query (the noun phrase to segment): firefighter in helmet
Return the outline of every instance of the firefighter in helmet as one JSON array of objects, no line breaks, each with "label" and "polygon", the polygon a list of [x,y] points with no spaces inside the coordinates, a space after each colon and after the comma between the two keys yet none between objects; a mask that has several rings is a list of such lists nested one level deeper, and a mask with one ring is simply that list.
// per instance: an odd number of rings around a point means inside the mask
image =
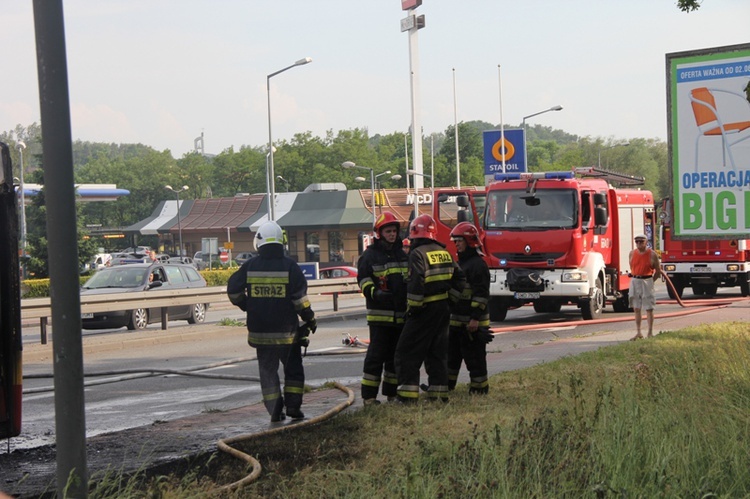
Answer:
[{"label": "firefighter in helmet", "polygon": [[411,242],[407,283],[407,298],[408,310],[406,322],[396,349],[395,362],[398,379],[398,399],[403,402],[416,402],[419,396],[420,384],[420,368],[423,362],[428,375],[427,397],[431,399],[447,401],[448,395],[447,353],[449,318],[449,301],[457,301],[465,285],[463,273],[444,246],[437,241],[437,228],[434,219],[428,215],[419,215],[411,222],[409,235]]},{"label": "firefighter in helmet", "polygon": [[[230,278],[227,285],[227,292],[231,302],[247,313],[248,344],[256,349],[259,368],[263,400],[272,422],[283,421],[287,415],[293,420],[304,419],[301,409],[305,378],[302,362],[301,345],[307,343],[307,335],[315,332],[317,328],[313,310],[307,297],[307,282],[301,269],[295,261],[284,255],[283,232],[276,222],[270,221],[260,226],[255,236],[255,247],[259,255],[246,261]],[[282,394],[278,372],[279,362],[284,366],[284,389]],[[305,322],[299,327],[298,316]]]},{"label": "firefighter in helmet", "polygon": [[490,320],[488,307],[490,280],[489,268],[483,259],[482,246],[477,228],[469,222],[460,222],[451,232],[450,236],[456,247],[459,265],[466,277],[466,284],[460,299],[451,309],[447,366],[449,391],[455,388],[462,361],[466,363],[470,376],[469,393],[484,394],[488,392],[488,378],[486,358],[486,344],[494,338],[489,329]]},{"label": "firefighter in helmet", "polygon": [[396,400],[397,380],[394,364],[394,356],[396,345],[403,327],[406,311],[406,291],[405,278],[408,267],[408,259],[402,248],[402,242],[399,236],[400,223],[391,212],[383,212],[376,220],[373,228],[374,234],[374,241],[363,253],[358,261],[358,280],[360,288],[366,300],[367,315],[370,337],[370,341],[364,362],[363,375],[361,383],[361,395],[365,405],[378,404],[377,397],[382,380],[382,394],[390,401]]}]

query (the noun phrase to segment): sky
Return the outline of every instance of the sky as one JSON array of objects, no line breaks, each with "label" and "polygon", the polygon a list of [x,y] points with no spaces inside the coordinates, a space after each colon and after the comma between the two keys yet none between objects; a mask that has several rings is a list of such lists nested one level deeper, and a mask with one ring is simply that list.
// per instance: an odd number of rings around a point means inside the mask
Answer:
[{"label": "sky", "polygon": [[[406,17],[399,0],[64,0],[64,13],[73,139],[93,142],[140,143],[181,156],[195,149],[195,139],[203,134],[205,153],[216,154],[231,147],[264,146],[269,139],[267,76],[309,56],[311,64],[295,67],[269,79],[273,141],[292,139],[295,134],[309,132],[322,138],[327,132],[366,127],[371,135],[408,131],[411,119],[409,35],[400,31],[400,20]],[[527,118],[527,125],[543,125],[588,138],[616,141],[642,137],[667,140],[666,54],[750,42],[750,3],[746,0],[704,0],[700,10],[688,14],[677,9],[676,0],[425,0],[415,13],[425,15],[426,27],[418,31],[416,104],[425,135],[443,131],[457,122],[479,120],[511,127],[519,126],[524,117],[560,105],[564,109]],[[0,0],[3,21],[0,36],[5,76],[0,81],[0,131],[40,122],[33,3],[29,0]]]}]

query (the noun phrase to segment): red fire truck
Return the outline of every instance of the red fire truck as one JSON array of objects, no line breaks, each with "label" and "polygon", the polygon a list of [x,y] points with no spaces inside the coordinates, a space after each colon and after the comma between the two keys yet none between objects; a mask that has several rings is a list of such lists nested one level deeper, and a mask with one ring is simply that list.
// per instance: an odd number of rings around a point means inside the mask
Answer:
[{"label": "red fire truck", "polygon": [[9,148],[5,143],[0,143],[0,160],[2,164],[0,172],[0,261],[5,262],[0,269],[0,439],[17,436],[21,430],[22,374],[22,340],[21,317],[17,203],[18,199],[13,183],[13,173]]},{"label": "red fire truck", "polygon": [[671,211],[670,200],[669,197],[660,203],[659,212],[660,249],[663,269],[675,288],[667,287],[670,298],[682,297],[683,291],[686,287],[692,287],[693,294],[700,296],[714,296],[719,287],[740,287],[741,296],[750,296],[750,240],[673,240],[672,236],[670,215]]},{"label": "red fire truck", "polygon": [[[441,242],[448,243],[450,230],[455,223],[466,220],[480,228],[491,276],[490,316],[493,321],[503,321],[508,310],[531,302],[538,313],[557,313],[563,305],[574,304],[579,307],[583,318],[588,320],[600,317],[608,298],[612,299],[615,311],[628,311],[627,291],[630,282],[628,256],[633,247],[633,237],[639,233],[647,234],[653,247],[654,203],[652,193],[632,187],[643,183],[643,179],[586,166],[575,171],[498,174],[485,190],[457,189],[437,190],[432,213],[438,225],[438,235]],[[614,188],[612,184],[630,188]]]}]

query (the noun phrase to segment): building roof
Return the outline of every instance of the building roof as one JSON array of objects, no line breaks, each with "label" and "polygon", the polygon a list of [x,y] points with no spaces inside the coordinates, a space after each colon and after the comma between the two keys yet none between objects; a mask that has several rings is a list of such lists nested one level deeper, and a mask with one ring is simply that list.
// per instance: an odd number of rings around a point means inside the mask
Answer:
[{"label": "building roof", "polygon": [[[201,232],[220,231],[255,232],[259,226],[268,220],[268,199],[266,194],[261,193],[227,198],[180,200],[180,220],[178,225],[176,200],[161,201],[149,218],[125,228],[123,232],[144,235],[178,232],[180,226],[183,232]],[[318,229],[326,227],[359,228],[364,231],[371,229],[373,219],[372,210],[372,191],[368,189],[343,191],[317,191],[286,193],[276,193],[274,212],[276,220],[284,229]],[[413,189],[381,189],[377,193],[375,210],[377,214],[390,210],[405,227],[409,223],[413,210]],[[422,195],[431,193],[428,187],[419,191]],[[426,212],[426,205],[422,204],[421,211]],[[473,190],[478,188],[468,187]]]}]

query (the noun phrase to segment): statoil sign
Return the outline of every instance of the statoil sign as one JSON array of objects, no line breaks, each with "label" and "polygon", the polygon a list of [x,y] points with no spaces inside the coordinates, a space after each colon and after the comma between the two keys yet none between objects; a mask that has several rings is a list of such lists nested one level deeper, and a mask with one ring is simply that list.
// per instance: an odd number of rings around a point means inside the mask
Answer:
[{"label": "statoil sign", "polygon": [[[509,129],[502,132],[498,130],[483,131],[485,175],[494,176],[495,173],[518,173],[527,171],[525,156],[525,150],[524,129]],[[503,171],[503,158],[505,163],[505,171]]]}]

